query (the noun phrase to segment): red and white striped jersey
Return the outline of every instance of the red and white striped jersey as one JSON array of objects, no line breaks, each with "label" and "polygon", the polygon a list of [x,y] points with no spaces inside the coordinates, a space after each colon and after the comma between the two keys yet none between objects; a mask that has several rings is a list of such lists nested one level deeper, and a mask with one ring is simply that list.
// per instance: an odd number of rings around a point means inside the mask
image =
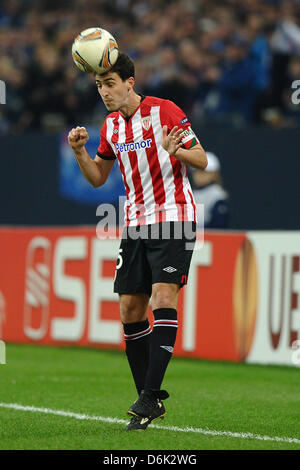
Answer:
[{"label": "red and white striped jersey", "polygon": [[168,133],[175,125],[183,129],[185,134],[182,140],[184,147],[188,149],[199,142],[192,130],[189,122],[183,111],[171,101],[149,96],[143,98],[135,113],[126,120],[120,112],[113,112],[107,116],[100,132],[100,143],[97,155],[104,159],[118,159],[119,166],[122,174],[127,197],[125,205],[125,225],[129,226],[150,224],[167,221],[196,221],[196,208],[190,184],[187,175],[186,165],[163,149],[161,144],[164,124],[168,126]]}]

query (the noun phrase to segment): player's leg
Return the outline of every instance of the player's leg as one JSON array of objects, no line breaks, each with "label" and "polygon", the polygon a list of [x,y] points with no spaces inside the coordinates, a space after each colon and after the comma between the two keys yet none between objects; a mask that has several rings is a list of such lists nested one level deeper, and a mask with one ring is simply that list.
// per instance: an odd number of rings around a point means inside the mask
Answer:
[{"label": "player's leg", "polygon": [[152,289],[152,307],[154,318],[154,325],[151,338],[149,363],[144,388],[146,390],[160,390],[163,379],[168,365],[173,353],[173,349],[175,344],[178,325],[177,318],[177,310],[178,296],[180,285],[173,283],[154,283]]},{"label": "player's leg", "polygon": [[152,307],[154,318],[154,326],[151,338],[149,364],[145,384],[145,390],[160,390],[161,385],[169,362],[172,356],[175,343],[178,325],[177,316],[177,308],[179,289],[187,282],[188,274],[196,236],[196,224],[193,222],[173,222],[165,224],[161,224],[159,228],[160,236],[160,240],[150,240],[148,246],[148,258],[152,273]]},{"label": "player's leg", "polygon": [[126,349],[126,353],[138,393],[139,395],[144,385],[145,375],[148,367],[149,349],[149,342],[151,334],[151,329],[147,317],[147,312],[151,290],[151,271],[146,257],[142,239],[133,238],[130,227],[124,230],[122,240],[120,246],[114,286],[114,292],[118,293],[120,297],[120,312],[124,330]]},{"label": "player's leg", "polygon": [[120,294],[120,306],[121,320],[123,325],[125,342],[125,349],[127,357],[134,380],[138,394],[139,395],[144,387],[145,380],[149,359],[149,349],[151,333],[151,328],[147,317],[147,313],[149,301],[149,296],[146,294],[139,293],[137,294]]},{"label": "player's leg", "polygon": [[[139,398],[129,409],[130,414],[135,415],[127,427],[128,430],[135,429],[146,429],[153,419],[164,416],[165,412],[164,406],[161,400],[168,398],[168,393],[160,388],[169,362],[171,358],[176,338],[177,326],[177,305],[179,288],[186,284],[195,238],[196,224],[189,223],[193,237],[186,237],[184,230],[181,238],[157,239],[148,241],[147,257],[151,267],[152,277],[152,308],[154,316],[154,327],[151,337],[149,362],[144,389]],[[176,229],[173,225],[172,229],[174,234]]]},{"label": "player's leg", "polygon": [[175,344],[177,328],[177,309],[179,286],[178,284],[156,283],[152,287],[152,307],[154,318],[154,328],[150,338],[150,350],[149,354],[148,367],[144,382],[144,386],[138,400],[130,407],[129,412],[133,417],[127,426],[126,430],[145,429],[155,419],[165,417],[165,407],[161,401],[169,397],[168,393],[164,390],[160,390],[161,385],[169,362],[172,356],[173,348]]}]

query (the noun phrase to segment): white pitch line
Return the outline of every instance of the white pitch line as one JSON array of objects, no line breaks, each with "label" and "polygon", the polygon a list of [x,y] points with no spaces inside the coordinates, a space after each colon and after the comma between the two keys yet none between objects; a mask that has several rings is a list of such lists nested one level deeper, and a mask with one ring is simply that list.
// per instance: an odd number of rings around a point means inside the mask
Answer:
[{"label": "white pitch line", "polygon": [[[161,429],[168,431],[190,433],[195,433],[213,436],[223,436],[233,438],[250,439],[268,441],[290,443],[300,444],[300,439],[295,438],[271,436],[248,433],[243,433],[227,431],[209,430],[210,429],[189,427],[183,428],[175,426],[165,426],[153,424],[151,428]],[[98,416],[82,414],[62,410],[58,410],[31,406],[25,406],[15,403],[0,403],[0,408],[4,408],[25,411],[49,414],[66,417],[73,418],[80,420],[87,420],[104,422],[114,424],[121,424],[123,425],[129,423],[126,420],[109,417]]]}]

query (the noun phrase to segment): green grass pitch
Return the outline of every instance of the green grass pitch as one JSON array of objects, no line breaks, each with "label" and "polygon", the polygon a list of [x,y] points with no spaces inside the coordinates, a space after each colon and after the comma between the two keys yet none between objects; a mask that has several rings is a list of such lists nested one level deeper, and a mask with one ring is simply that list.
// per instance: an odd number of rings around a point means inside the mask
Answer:
[{"label": "green grass pitch", "polygon": [[[171,361],[163,384],[170,394],[170,398],[165,401],[167,412],[165,420],[157,420],[158,428],[151,426],[144,432],[125,432],[125,423],[115,422],[110,423],[67,416],[5,408],[1,404],[8,403],[59,410],[92,416],[116,418],[120,420],[129,420],[125,412],[135,399],[136,394],[124,352],[70,347],[45,347],[33,345],[17,345],[7,344],[7,364],[0,366],[0,449],[42,449],[153,450],[250,449],[300,449],[300,406],[299,402],[300,368],[239,364],[175,358]],[[299,442],[279,442],[259,439],[260,436],[292,438]],[[210,431],[223,431],[237,434],[205,434]],[[187,431],[188,427],[201,428],[200,432]],[[258,438],[251,438],[241,433],[254,433]],[[175,426],[182,429],[171,429]]]}]

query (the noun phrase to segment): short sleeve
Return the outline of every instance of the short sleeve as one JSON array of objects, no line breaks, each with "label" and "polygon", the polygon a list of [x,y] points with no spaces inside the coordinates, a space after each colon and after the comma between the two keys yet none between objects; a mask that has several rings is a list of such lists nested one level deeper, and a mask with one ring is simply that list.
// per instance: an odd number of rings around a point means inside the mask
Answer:
[{"label": "short sleeve", "polygon": [[169,100],[165,100],[161,107],[161,122],[162,126],[167,125],[168,129],[168,132],[170,132],[174,126],[178,126],[179,128],[183,129],[184,135],[182,142],[186,149],[192,148],[194,145],[199,144],[199,140],[193,131],[190,123],[187,117],[183,111],[173,102]]},{"label": "short sleeve", "polygon": [[106,121],[105,121],[101,129],[100,134],[100,143],[97,150],[97,155],[101,158],[105,160],[114,160],[117,158],[116,157],[111,146],[106,137],[107,129]]}]

